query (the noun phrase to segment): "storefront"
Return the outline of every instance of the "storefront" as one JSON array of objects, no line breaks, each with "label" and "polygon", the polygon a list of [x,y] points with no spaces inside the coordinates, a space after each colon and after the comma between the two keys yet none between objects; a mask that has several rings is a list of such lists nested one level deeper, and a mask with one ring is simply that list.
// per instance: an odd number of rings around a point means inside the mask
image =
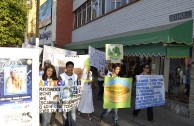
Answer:
[{"label": "storefront", "polygon": [[[190,83],[191,61],[191,52],[193,41],[193,33],[192,35],[193,27],[193,20],[190,20],[181,22],[174,23],[162,26],[154,27],[146,29],[133,31],[126,33],[119,34],[102,38],[95,39],[77,43],[73,43],[65,46],[64,48],[73,50],[76,49],[88,49],[88,45],[97,48],[104,48],[106,44],[124,44],[124,54],[131,57],[130,59],[136,59],[131,63],[128,59],[129,67],[132,63],[136,64],[138,62],[140,63],[147,60],[151,63],[152,71],[153,74],[160,74],[164,75],[165,80],[165,84],[166,100],[171,99],[170,102],[177,101],[175,102],[183,104],[188,109],[189,98],[190,90]],[[185,115],[188,116],[189,112]]]}]

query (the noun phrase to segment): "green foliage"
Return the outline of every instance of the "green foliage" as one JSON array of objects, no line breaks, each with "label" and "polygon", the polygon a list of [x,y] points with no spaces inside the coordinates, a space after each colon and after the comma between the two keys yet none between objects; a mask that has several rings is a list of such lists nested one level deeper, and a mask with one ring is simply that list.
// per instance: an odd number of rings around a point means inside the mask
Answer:
[{"label": "green foliage", "polygon": [[23,41],[24,43],[24,35],[26,28],[27,14],[27,10],[25,0],[1,0],[0,3],[0,46],[13,46],[20,45]]}]

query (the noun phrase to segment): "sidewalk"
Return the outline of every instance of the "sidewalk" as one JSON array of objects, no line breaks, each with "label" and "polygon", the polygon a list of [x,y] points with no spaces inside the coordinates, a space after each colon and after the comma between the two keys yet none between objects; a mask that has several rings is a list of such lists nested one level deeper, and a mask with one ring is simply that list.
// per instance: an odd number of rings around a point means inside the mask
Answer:
[{"label": "sidewalk", "polygon": [[[155,123],[153,124],[148,121],[147,120],[147,110],[145,109],[141,110],[139,114],[136,118],[133,119],[131,115],[133,110],[131,109],[119,109],[118,112],[119,118],[119,122],[118,122],[120,126],[194,126],[194,120],[188,119],[175,114],[176,113],[171,112],[166,109],[162,107],[154,107],[154,119]],[[87,120],[87,115],[77,115],[77,126],[110,126],[111,122],[111,112],[107,117],[107,118],[100,123],[99,120],[100,115],[103,110],[102,108],[103,104],[103,102],[102,101],[98,101],[97,98],[98,89],[94,89],[96,90],[93,90],[93,98],[95,110],[95,114],[94,112],[93,115],[94,121],[91,121]],[[60,114],[58,113],[56,118],[57,118],[58,121],[57,122],[58,126],[62,126],[62,118]],[[133,105],[132,103],[132,107],[133,109]]]}]

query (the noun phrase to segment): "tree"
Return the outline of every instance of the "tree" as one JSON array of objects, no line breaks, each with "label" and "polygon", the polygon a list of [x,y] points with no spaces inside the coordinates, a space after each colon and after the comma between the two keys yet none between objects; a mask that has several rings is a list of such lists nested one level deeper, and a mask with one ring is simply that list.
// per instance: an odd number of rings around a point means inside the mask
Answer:
[{"label": "tree", "polygon": [[27,15],[26,0],[1,0],[0,3],[0,46],[14,46],[21,45],[22,42],[24,42],[24,35],[26,28]]}]

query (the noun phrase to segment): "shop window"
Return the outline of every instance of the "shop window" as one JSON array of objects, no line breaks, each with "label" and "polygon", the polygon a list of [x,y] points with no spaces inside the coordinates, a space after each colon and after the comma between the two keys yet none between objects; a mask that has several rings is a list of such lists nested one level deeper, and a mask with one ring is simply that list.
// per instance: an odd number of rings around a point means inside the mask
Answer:
[{"label": "shop window", "polygon": [[182,102],[187,103],[189,102],[189,98],[190,82],[190,78],[191,62],[190,58],[186,58],[184,59],[170,59],[170,64],[169,81],[169,86],[168,97],[171,99]]}]

